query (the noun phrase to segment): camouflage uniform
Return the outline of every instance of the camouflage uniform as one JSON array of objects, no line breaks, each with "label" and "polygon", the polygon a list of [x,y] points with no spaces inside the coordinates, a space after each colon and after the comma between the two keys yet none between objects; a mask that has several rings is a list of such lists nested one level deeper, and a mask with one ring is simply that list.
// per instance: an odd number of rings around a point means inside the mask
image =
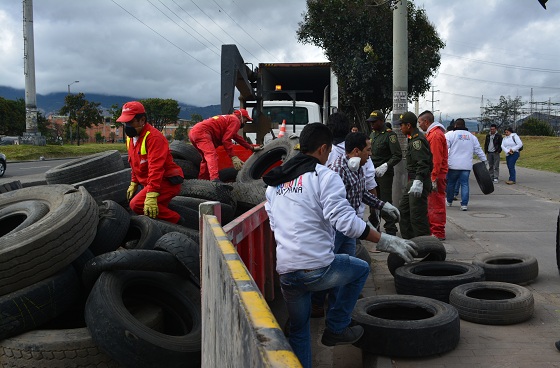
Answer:
[{"label": "camouflage uniform", "polygon": [[[408,179],[407,185],[399,206],[401,217],[400,226],[401,234],[404,239],[410,239],[414,237],[431,234],[430,225],[428,218],[428,196],[431,190],[431,173],[433,165],[432,156],[428,142],[424,135],[415,127],[408,139],[408,148],[406,156],[407,163]],[[407,194],[414,180],[420,180],[423,184],[423,190],[420,198],[416,198]]]}]

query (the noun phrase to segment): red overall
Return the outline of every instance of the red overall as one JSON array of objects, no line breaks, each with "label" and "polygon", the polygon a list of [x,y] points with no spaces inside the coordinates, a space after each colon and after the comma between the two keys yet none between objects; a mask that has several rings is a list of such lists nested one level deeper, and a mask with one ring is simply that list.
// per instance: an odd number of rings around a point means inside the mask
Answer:
[{"label": "red overall", "polygon": [[194,147],[198,150],[202,158],[198,179],[215,180],[219,179],[218,155],[215,149],[222,144],[226,152],[230,157],[235,156],[232,140],[251,151],[252,146],[247,143],[238,133],[242,123],[234,113],[229,115],[220,115],[212,117],[195,124],[189,133],[189,138]]},{"label": "red overall", "polygon": [[430,224],[431,234],[441,239],[445,238],[446,210],[446,193],[448,165],[448,153],[447,142],[442,128],[437,126],[427,132],[426,137],[429,143],[433,158],[433,169],[431,175],[431,181],[437,180],[437,192],[431,192],[428,197],[428,217]]},{"label": "red overall", "polygon": [[171,184],[167,178],[178,176],[183,177],[182,169],[174,163],[170,152],[168,142],[160,131],[146,123],[136,142],[131,138],[127,137],[128,160],[131,168],[131,181],[138,183],[144,188],[134,196],[130,202],[130,207],[136,214],[143,214],[144,203],[147,192],[155,192],[159,193],[157,200],[159,213],[157,218],[173,223],[177,223],[181,216],[176,212],[171,210],[167,207],[171,199],[179,193],[181,188],[181,184]]}]

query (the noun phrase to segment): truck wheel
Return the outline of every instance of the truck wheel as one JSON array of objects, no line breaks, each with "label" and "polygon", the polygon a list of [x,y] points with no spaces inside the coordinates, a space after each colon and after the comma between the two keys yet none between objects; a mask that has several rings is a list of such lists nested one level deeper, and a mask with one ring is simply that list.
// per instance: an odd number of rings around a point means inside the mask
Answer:
[{"label": "truck wheel", "polygon": [[73,184],[122,170],[124,169],[124,165],[122,161],[121,155],[117,149],[98,153],[75,159],[70,162],[57,166],[46,171],[45,176],[47,184]]},{"label": "truck wheel", "polygon": [[439,301],[423,297],[406,295],[387,295],[368,297],[358,300],[352,314],[352,319],[364,328],[364,334],[357,344],[362,350],[372,354],[393,357],[417,358],[444,353],[452,350],[457,346],[460,336],[460,320],[456,309],[450,305]]},{"label": "truck wheel", "polygon": [[474,164],[473,165],[473,172],[475,176],[477,182],[483,194],[491,194],[494,190],[494,186],[488,170],[483,162],[479,162]]},{"label": "truck wheel", "polygon": [[436,299],[448,303],[451,290],[455,287],[462,284],[479,281],[484,281],[484,271],[480,266],[458,262],[447,261],[443,262],[431,261],[433,262],[422,262],[405,265],[400,267],[396,270],[394,278],[396,290],[398,294],[416,295]]},{"label": "truck wheel", "polygon": [[265,144],[262,150],[254,153],[247,159],[237,176],[237,181],[239,182],[246,183],[261,179],[264,174],[265,174],[273,168],[281,165],[299,153],[295,148],[299,141],[298,137],[292,138],[285,137],[276,139]]},{"label": "truck wheel", "polygon": [[504,253],[502,254],[486,254],[477,256],[473,261],[473,264],[477,265],[484,269],[485,277],[485,281],[497,281],[518,284],[525,284],[537,279],[539,270],[537,259],[531,255],[510,253]]},{"label": "truck wheel", "polygon": [[[201,315],[200,290],[187,279],[167,273],[132,271],[114,271],[104,273],[100,276],[88,298],[85,309],[85,320],[93,339],[107,354],[124,366],[141,368],[174,367],[200,367],[201,359]],[[161,307],[164,312],[165,325],[163,331],[159,332],[147,327],[136,319],[127,308],[123,299],[123,295],[155,304]]]},{"label": "truck wheel", "polygon": [[104,200],[99,206],[99,223],[98,223],[96,235],[89,248],[94,255],[98,255],[116,250],[122,243],[128,231],[130,223],[130,214],[120,205],[116,202],[111,200]]},{"label": "truck wheel", "polygon": [[[410,239],[418,246],[418,253],[415,258],[420,262],[431,261],[445,261],[446,257],[446,251],[444,245],[440,240],[432,236],[421,236]],[[401,257],[393,253],[389,253],[387,260],[387,265],[389,270],[394,277],[395,274],[395,270],[405,264],[405,262]]]},{"label": "truck wheel", "polygon": [[534,310],[534,299],[532,293],[524,287],[514,284],[499,282],[486,281],[484,282],[476,282],[464,284],[456,287],[450,292],[450,304],[457,309],[461,319],[475,323],[489,325],[507,325],[519,323],[530,319]]},{"label": "truck wheel", "polygon": [[156,250],[161,250],[170,253],[178,259],[187,270],[192,281],[200,288],[200,248],[199,244],[195,242],[187,236],[178,232],[171,232],[164,235],[156,242],[155,247]]},{"label": "truck wheel", "polygon": [[46,215],[49,211],[48,205],[39,201],[21,201],[23,202],[18,202],[0,209],[0,222],[2,222],[4,228],[2,232],[5,236],[18,231],[38,221]]}]

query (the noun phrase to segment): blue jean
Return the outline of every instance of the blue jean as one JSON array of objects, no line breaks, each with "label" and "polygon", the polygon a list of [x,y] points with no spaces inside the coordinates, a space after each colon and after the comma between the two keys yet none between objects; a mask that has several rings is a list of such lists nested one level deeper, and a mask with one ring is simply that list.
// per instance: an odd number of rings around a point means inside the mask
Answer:
[{"label": "blue jean", "polygon": [[311,293],[317,291],[326,290],[340,286],[336,304],[329,309],[326,316],[326,326],[332,333],[341,333],[350,324],[352,311],[369,273],[369,265],[364,261],[345,254],[337,254],[329,266],[313,270],[300,270],[280,275],[280,283],[284,299],[287,306],[290,323],[290,331],[289,342],[296,355],[304,367],[312,367],[310,331]]},{"label": "blue jean", "polygon": [[516,180],[516,173],[515,164],[519,157],[519,152],[515,152],[512,154],[510,154],[506,156],[506,161],[509,173],[509,180],[515,182]]},{"label": "blue jean", "polygon": [[448,169],[447,180],[446,197],[447,203],[451,203],[453,200],[455,189],[457,182],[460,184],[461,200],[461,206],[467,206],[469,199],[469,182],[470,170],[460,170]]}]

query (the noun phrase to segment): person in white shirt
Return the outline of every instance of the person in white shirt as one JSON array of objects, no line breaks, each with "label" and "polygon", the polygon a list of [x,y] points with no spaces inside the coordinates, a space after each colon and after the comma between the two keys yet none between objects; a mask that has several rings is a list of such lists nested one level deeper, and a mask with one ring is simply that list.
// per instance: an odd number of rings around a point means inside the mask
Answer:
[{"label": "person in white shirt", "polygon": [[511,127],[507,127],[504,132],[505,136],[502,140],[501,148],[506,154],[506,163],[508,168],[509,174],[509,178],[505,183],[511,185],[516,183],[516,172],[515,165],[520,155],[520,151],[524,147],[520,137],[515,133]]},{"label": "person in white shirt", "polygon": [[468,132],[463,119],[460,118],[455,121],[455,130],[451,132],[446,133],[446,137],[448,148],[448,167],[446,195],[447,206],[451,207],[454,195],[456,183],[459,181],[461,189],[461,196],[460,209],[466,212],[469,200],[469,178],[472,167],[472,162],[473,154],[476,154],[481,161],[488,167],[486,155],[484,153],[477,138],[472,133]]}]

